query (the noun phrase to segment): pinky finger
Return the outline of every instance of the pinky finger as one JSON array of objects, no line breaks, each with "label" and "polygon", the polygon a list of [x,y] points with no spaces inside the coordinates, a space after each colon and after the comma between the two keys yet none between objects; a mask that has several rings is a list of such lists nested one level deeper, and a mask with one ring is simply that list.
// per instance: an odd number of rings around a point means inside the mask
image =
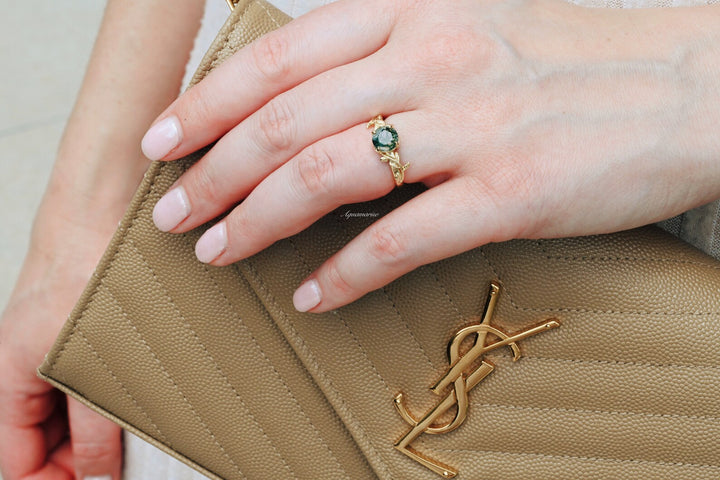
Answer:
[{"label": "pinky finger", "polygon": [[[307,278],[295,292],[293,300],[296,309],[300,311],[323,312],[348,304],[370,291],[380,288],[406,273],[420,266],[452,256],[489,242],[497,241],[502,229],[497,228],[498,214],[490,201],[484,202],[482,192],[468,195],[468,188],[477,188],[476,184],[467,180],[469,176],[449,180],[419,195],[378,220],[329,259]],[[507,211],[502,217],[507,218]]]}]

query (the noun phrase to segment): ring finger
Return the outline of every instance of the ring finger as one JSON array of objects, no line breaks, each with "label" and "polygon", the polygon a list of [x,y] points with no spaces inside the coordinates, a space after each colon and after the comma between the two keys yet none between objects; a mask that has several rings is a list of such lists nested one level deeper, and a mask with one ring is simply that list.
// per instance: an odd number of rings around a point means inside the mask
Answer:
[{"label": "ring finger", "polygon": [[[201,261],[218,265],[226,265],[256,253],[278,240],[302,231],[321,217],[341,205],[375,199],[388,193],[396,186],[389,165],[381,162],[372,145],[370,133],[364,123],[309,146],[268,176],[227,217],[207,231],[196,244],[196,254]],[[425,134],[424,129],[429,123],[416,111],[391,116],[386,122],[395,127],[402,137],[399,151],[402,164],[412,162],[405,174],[405,183],[420,182],[425,178],[453,172],[453,164],[445,159],[436,143]]]},{"label": "ring finger", "polygon": [[387,79],[380,88],[373,82],[383,64],[384,54],[378,53],[372,57],[338,68],[316,77],[273,99],[228,133],[198,162],[189,169],[157,204],[153,213],[156,226],[163,231],[185,232],[219,215],[243,198],[271,172],[309,145],[361,122],[381,105],[391,112],[406,110],[411,107],[407,87]]}]

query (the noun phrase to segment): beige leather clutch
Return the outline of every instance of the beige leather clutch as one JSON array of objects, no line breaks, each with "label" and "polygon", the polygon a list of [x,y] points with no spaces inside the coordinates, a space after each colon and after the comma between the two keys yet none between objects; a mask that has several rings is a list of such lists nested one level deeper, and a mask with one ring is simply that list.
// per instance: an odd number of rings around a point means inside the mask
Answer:
[{"label": "beige leather clutch", "polygon": [[[346,211],[385,213],[423,190],[409,184],[376,201],[342,207],[304,231],[244,261],[220,269],[196,262],[192,249],[203,228],[180,236],[156,231],[151,218],[152,206],[201,152],[174,163],[153,163],[92,279],[38,373],[49,383],[214,479],[430,479],[456,476],[461,479],[720,479],[720,263],[654,228],[583,238],[491,244],[421,268],[343,308],[323,314],[301,314],[292,307],[291,295],[302,279],[377,218],[344,215]],[[263,0],[241,1],[204,60],[193,82],[251,40],[289,20]]]}]

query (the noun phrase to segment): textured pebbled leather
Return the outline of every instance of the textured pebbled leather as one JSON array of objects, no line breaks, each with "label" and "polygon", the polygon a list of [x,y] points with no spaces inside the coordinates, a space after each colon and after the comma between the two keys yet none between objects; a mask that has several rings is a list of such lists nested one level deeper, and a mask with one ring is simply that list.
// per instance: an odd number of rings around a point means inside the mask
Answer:
[{"label": "textured pebbled leather", "polygon": [[[517,241],[489,245],[421,268],[345,307],[321,315],[295,312],[290,297],[303,278],[377,218],[344,217],[346,210],[384,214],[423,190],[419,185],[405,185],[380,200],[339,208],[296,236],[281,241],[245,261],[223,268],[209,267],[195,260],[192,247],[206,226],[183,235],[162,234],[152,225],[152,206],[182,172],[202,155],[202,151],[175,163],[153,163],[89,285],[39,371],[39,375],[63,391],[214,479],[282,479],[434,479],[439,477],[392,448],[408,427],[393,408],[393,396],[404,391],[413,412],[425,412],[439,399],[428,388],[447,370],[446,346],[456,331],[481,315],[491,280],[500,280],[505,287],[492,324],[512,332],[555,316],[562,327],[519,342],[523,357],[514,363],[503,349],[487,356],[498,368],[470,394],[468,418],[458,430],[444,435],[422,435],[413,446],[460,470],[459,479],[718,479],[720,470],[720,263],[652,227],[609,235],[557,240]],[[192,83],[251,40],[290,20],[262,0],[241,1],[205,58]]]}]

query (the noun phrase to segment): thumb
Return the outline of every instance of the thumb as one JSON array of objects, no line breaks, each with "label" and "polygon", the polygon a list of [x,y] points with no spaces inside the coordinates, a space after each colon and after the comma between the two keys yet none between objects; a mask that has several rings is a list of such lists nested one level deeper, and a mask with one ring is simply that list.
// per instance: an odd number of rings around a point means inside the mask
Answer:
[{"label": "thumb", "polygon": [[72,453],[77,480],[121,480],[122,452],[122,429],[114,423],[91,410],[72,398],[68,398],[68,413],[71,437]]}]

